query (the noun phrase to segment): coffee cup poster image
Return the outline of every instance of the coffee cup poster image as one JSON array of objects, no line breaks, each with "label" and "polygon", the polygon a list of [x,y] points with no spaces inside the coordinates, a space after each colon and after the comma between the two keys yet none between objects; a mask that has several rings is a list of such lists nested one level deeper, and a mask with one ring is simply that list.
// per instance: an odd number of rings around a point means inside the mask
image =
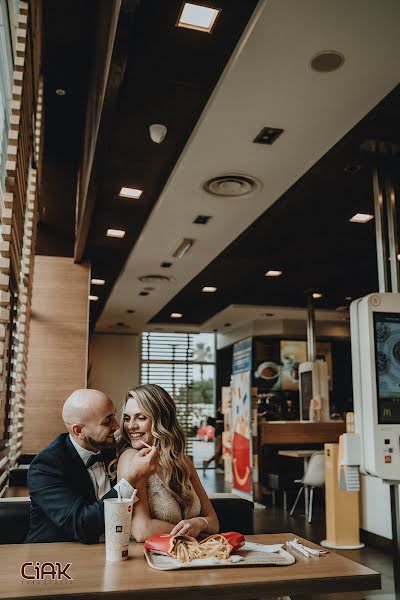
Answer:
[{"label": "coffee cup poster image", "polygon": [[260,389],[275,390],[281,389],[281,378],[280,380],[281,369],[280,365],[273,361],[264,361],[259,364],[254,372],[254,377],[256,381],[256,386],[260,388]]},{"label": "coffee cup poster image", "polygon": [[238,373],[233,375],[231,388],[232,392],[232,454],[233,488],[239,492],[247,498],[252,497],[252,451],[251,428],[251,387],[250,383],[251,371]]},{"label": "coffee cup poster image", "polygon": [[285,340],[280,342],[281,377],[281,390],[294,390],[298,391],[299,387],[299,365],[307,360],[307,345],[305,341],[287,341]]}]

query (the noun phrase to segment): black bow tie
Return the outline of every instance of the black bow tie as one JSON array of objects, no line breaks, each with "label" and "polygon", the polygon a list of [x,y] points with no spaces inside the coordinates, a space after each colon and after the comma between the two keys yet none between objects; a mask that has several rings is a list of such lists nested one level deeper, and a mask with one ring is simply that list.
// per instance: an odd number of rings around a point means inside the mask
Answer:
[{"label": "black bow tie", "polygon": [[112,460],[115,458],[115,448],[105,448],[100,451],[96,454],[92,454],[88,459],[86,463],[86,469],[94,465],[99,462],[104,464],[108,464]]},{"label": "black bow tie", "polygon": [[91,467],[97,463],[100,462],[100,463],[104,463],[104,457],[99,451],[99,453],[91,455],[87,461],[86,464],[86,468],[90,468]]}]

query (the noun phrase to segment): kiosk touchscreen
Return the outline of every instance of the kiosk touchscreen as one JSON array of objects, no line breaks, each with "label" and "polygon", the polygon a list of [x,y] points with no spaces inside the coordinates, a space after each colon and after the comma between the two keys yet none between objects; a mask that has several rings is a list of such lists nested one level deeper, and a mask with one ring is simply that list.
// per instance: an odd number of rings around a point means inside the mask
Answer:
[{"label": "kiosk touchscreen", "polygon": [[313,362],[309,361],[299,364],[299,371],[300,410],[300,417],[303,421],[313,420],[330,421],[329,404],[329,392],[327,366],[324,361],[319,360]]},{"label": "kiosk touchscreen", "polygon": [[362,447],[362,470],[386,480],[400,480],[400,294],[388,293],[379,294],[375,293],[353,302],[351,306],[351,328],[355,425],[356,431],[361,435]]}]

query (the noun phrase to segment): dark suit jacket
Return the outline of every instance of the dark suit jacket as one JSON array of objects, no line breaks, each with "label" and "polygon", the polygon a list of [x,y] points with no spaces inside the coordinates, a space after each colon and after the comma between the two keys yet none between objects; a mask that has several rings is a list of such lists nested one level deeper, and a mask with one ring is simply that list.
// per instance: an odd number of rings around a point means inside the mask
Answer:
[{"label": "dark suit jacket", "polygon": [[67,541],[77,541],[87,544],[97,543],[104,532],[104,498],[117,497],[117,492],[112,488],[101,500],[97,500],[92,482],[83,461],[72,444],[68,434],[62,434],[35,457],[30,466],[28,473],[28,485],[31,499],[30,528],[26,541],[28,543]]}]

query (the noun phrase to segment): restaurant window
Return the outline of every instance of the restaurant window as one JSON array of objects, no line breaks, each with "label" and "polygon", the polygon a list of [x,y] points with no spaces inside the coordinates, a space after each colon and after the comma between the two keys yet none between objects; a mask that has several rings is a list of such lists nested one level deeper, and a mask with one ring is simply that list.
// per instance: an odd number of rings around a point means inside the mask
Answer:
[{"label": "restaurant window", "polygon": [[178,418],[186,434],[188,454],[195,457],[195,466],[201,466],[203,458],[210,453],[210,449],[201,451],[201,443],[213,442],[212,435],[206,440],[206,430],[207,418],[215,415],[215,334],[170,333],[146,332],[142,334],[141,351],[141,383],[152,383],[157,384],[166,389],[168,393],[172,395],[176,403]]}]

